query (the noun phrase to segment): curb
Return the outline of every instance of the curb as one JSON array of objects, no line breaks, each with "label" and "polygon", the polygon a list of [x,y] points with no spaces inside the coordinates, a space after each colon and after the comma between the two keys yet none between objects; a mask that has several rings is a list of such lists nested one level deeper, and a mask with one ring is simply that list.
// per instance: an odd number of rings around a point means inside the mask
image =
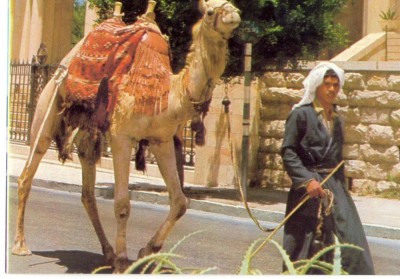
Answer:
[{"label": "curb", "polygon": [[[249,218],[247,210],[242,206],[224,204],[216,202],[204,200],[199,200],[188,198],[188,205],[187,209],[209,212],[230,216],[244,218]],[[372,237],[386,238],[396,240],[400,240],[400,228],[381,225],[370,224],[362,223],[367,236]],[[138,201],[162,205],[168,205],[169,203],[168,195],[156,192],[140,191],[136,191],[130,190],[130,200]],[[81,193],[81,186],[77,185],[39,179],[34,179],[32,184],[38,187],[45,188],[76,193]],[[252,212],[255,218],[260,221],[272,223],[280,223],[284,218],[284,213],[282,212],[252,208]],[[95,197],[102,197],[105,199],[113,199],[113,186],[99,186],[95,185]],[[9,176],[9,183],[17,183],[18,177],[16,176]]]}]

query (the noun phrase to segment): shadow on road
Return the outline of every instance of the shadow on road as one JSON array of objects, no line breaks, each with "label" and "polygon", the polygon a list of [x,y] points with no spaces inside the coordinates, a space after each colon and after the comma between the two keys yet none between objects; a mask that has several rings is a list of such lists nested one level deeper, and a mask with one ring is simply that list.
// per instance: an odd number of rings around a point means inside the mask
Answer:
[{"label": "shadow on road", "polygon": [[104,266],[104,256],[100,254],[93,253],[84,251],[70,250],[72,251],[60,250],[54,251],[32,251],[33,254],[39,256],[47,258],[55,259],[57,260],[56,264],[67,268],[66,273],[79,273],[90,274],[94,270],[99,267]]}]

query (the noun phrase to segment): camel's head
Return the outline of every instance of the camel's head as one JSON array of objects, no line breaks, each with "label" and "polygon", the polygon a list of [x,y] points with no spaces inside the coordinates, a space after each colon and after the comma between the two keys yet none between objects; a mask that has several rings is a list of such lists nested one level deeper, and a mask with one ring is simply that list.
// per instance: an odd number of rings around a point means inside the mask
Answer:
[{"label": "camel's head", "polygon": [[225,39],[229,38],[234,30],[238,27],[241,21],[240,15],[240,11],[234,5],[229,2],[225,0],[199,0],[200,8],[204,16],[203,21],[210,26],[216,31],[222,35]]}]

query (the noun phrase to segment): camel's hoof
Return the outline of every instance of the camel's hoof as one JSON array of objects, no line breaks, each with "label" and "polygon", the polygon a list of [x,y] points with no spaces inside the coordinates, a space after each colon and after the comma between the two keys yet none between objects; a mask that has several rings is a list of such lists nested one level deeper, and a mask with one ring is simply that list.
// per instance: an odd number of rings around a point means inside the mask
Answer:
[{"label": "camel's hoof", "polygon": [[138,253],[138,259],[143,258],[146,256],[150,255],[152,253],[150,253],[145,249],[147,248],[141,248]]},{"label": "camel's hoof", "polygon": [[111,266],[113,266],[116,258],[116,256],[113,250],[111,250],[113,249],[109,250],[105,252],[104,251],[105,260],[105,264]]},{"label": "camel's hoof", "polygon": [[128,258],[124,257],[119,257],[114,260],[114,273],[116,274],[120,274],[124,273],[133,262],[134,261],[130,261]]},{"label": "camel's hoof", "polygon": [[28,256],[32,255],[32,253],[26,246],[14,245],[14,247],[12,249],[12,254],[20,256]]}]

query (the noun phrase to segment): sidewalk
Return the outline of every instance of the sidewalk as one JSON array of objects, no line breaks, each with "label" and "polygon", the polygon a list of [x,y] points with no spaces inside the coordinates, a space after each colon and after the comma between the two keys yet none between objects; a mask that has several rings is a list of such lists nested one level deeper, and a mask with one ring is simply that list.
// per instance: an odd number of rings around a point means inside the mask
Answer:
[{"label": "sidewalk", "polygon": [[[400,215],[398,211],[400,207],[400,201],[387,199],[353,196],[354,200],[364,226],[367,236],[395,239],[400,240]],[[243,204],[238,190],[230,188],[211,188],[198,185],[185,184],[185,190],[189,201],[188,208],[198,210],[245,218],[250,218]],[[63,165],[59,162],[54,160],[43,159],[35,176],[33,186],[42,187],[73,192],[81,192],[81,171],[79,163],[74,158],[74,162],[68,162]],[[287,192],[268,189],[247,189],[247,195],[248,203],[255,217],[260,221],[278,223],[283,219]],[[159,204],[168,204],[168,197],[165,185],[162,179],[151,177],[145,175],[131,174],[129,187],[131,191],[131,200],[135,200]],[[112,170],[104,168],[97,168],[96,195],[106,198],[112,198],[112,187],[114,179]],[[9,153],[7,169],[10,184],[15,185],[26,161],[26,154]]]}]

